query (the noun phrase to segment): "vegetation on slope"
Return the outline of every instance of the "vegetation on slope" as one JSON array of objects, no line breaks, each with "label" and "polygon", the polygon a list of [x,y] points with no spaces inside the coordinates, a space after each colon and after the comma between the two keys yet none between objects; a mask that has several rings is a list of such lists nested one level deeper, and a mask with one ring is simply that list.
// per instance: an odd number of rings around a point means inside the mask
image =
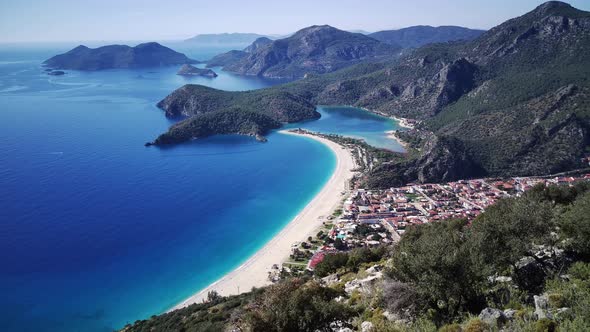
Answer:
[{"label": "vegetation on slope", "polygon": [[[372,249],[361,248],[328,256],[316,266],[315,277],[288,279],[271,286],[236,297],[219,298],[214,295],[211,303],[198,304],[127,326],[126,331],[207,331],[213,323],[218,330],[237,329],[244,331],[330,331],[329,327],[339,325],[361,331],[361,322],[371,322],[374,331],[495,331],[501,328],[510,331],[585,331],[590,329],[590,248],[590,184],[583,182],[571,187],[561,186],[537,186],[521,197],[505,199],[490,207],[471,223],[461,220],[452,220],[409,227],[397,245]],[[366,277],[367,267],[386,264],[385,277],[370,291],[343,292],[345,282]],[[341,282],[324,284],[317,278],[333,275]],[[547,303],[543,308],[535,308],[535,296],[544,298]],[[480,312],[495,312],[499,317],[493,319]]]},{"label": "vegetation on slope", "polygon": [[161,145],[183,142],[196,137],[204,137],[216,134],[239,134],[253,136],[260,140],[264,140],[263,135],[267,133],[270,129],[275,129],[281,126],[279,122],[268,116],[257,112],[244,111],[239,109],[231,109],[203,114],[202,116],[193,117],[174,125],[165,133],[159,136],[152,144]]},{"label": "vegetation on slope", "polygon": [[183,142],[195,138],[200,138],[217,134],[241,134],[255,136],[260,140],[264,141],[263,136],[271,129],[279,128],[281,123],[296,122],[308,119],[316,118],[320,116],[313,105],[303,98],[284,91],[268,89],[244,92],[244,93],[218,90],[198,85],[185,85],[161,101],[157,106],[163,109],[168,117],[189,117],[174,125],[166,132],[155,140],[153,144],[167,144]]}]

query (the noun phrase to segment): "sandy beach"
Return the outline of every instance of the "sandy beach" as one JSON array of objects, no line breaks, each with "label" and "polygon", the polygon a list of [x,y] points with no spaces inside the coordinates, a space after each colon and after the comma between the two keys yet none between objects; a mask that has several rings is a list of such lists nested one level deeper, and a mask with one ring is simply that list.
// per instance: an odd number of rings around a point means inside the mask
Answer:
[{"label": "sandy beach", "polygon": [[259,287],[271,284],[267,277],[272,265],[282,263],[290,255],[292,243],[304,240],[321,226],[321,217],[327,217],[342,199],[342,192],[346,190],[346,184],[352,177],[355,166],[353,158],[348,150],[330,140],[307,134],[292,133],[284,130],[279,132],[285,134],[303,136],[319,141],[329,147],[336,155],[337,163],[334,173],[322,189],[294,219],[269,242],[243,264],[214,283],[170,309],[170,311],[200,302],[207,297],[207,293],[214,290],[222,296],[233,295],[249,291],[254,287]]}]

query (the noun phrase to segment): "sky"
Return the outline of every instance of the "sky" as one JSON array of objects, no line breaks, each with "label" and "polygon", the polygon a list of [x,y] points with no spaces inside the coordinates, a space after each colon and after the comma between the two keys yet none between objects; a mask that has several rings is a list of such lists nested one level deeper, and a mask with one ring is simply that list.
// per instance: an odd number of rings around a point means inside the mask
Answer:
[{"label": "sky", "polygon": [[[473,28],[488,29],[506,20],[524,14],[545,1],[528,0],[372,0],[192,0],[0,0],[0,42],[105,41],[130,40],[170,40],[187,38],[198,34],[232,32],[249,32],[279,35],[288,34],[307,26],[318,24],[328,24],[344,30],[356,30],[375,31],[400,28],[415,25],[457,25]],[[570,5],[590,12],[590,0],[570,0]]]}]

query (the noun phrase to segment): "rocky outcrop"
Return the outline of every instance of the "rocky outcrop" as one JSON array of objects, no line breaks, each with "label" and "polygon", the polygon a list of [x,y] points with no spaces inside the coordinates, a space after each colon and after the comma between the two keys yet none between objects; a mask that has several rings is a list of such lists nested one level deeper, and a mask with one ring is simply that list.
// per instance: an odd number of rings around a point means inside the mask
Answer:
[{"label": "rocky outcrop", "polygon": [[448,137],[438,137],[434,136],[426,144],[419,159],[415,162],[415,166],[418,180],[423,183],[441,181],[445,182],[465,178],[477,177],[483,174],[481,167],[474,161],[466,150],[462,142],[454,138]]},{"label": "rocky outcrop", "polygon": [[484,322],[490,326],[495,327],[500,327],[505,324],[508,320],[505,315],[503,311],[498,309],[488,307],[488,308],[483,309],[479,315],[479,319],[480,319]]},{"label": "rocky outcrop", "polygon": [[57,55],[45,61],[44,65],[51,68],[58,69],[65,69],[89,71],[120,68],[141,68],[167,66],[174,65],[194,63],[198,63],[198,61],[190,59],[184,54],[176,52],[169,48],[154,42],[149,42],[132,47],[125,45],[108,45],[93,49],[85,46],[81,45],[63,54]]},{"label": "rocky outcrop", "polygon": [[218,76],[213,70],[209,69],[204,69],[198,68],[188,64],[186,64],[181,67],[177,73],[177,75],[186,76],[200,76],[205,77],[214,78]]}]

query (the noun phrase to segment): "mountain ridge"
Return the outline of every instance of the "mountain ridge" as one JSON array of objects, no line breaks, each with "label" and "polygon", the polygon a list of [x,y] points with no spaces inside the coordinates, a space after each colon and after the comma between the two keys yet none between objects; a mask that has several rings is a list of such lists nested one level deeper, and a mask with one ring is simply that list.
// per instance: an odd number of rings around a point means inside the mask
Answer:
[{"label": "mountain ridge", "polygon": [[300,30],[291,36],[286,38],[273,41],[261,47],[250,53],[244,52],[237,59],[224,64],[224,70],[240,74],[276,78],[301,78],[310,73],[322,73],[331,72],[362,61],[395,56],[399,48],[392,45],[387,45],[365,35],[343,31],[327,25],[321,26],[311,26]]},{"label": "mountain ridge", "polygon": [[416,48],[428,44],[454,41],[465,40],[471,40],[482,34],[485,30],[472,29],[456,26],[442,26],[434,27],[426,25],[421,25],[393,30],[384,30],[368,34],[371,37],[384,42],[400,46],[403,48]]}]

